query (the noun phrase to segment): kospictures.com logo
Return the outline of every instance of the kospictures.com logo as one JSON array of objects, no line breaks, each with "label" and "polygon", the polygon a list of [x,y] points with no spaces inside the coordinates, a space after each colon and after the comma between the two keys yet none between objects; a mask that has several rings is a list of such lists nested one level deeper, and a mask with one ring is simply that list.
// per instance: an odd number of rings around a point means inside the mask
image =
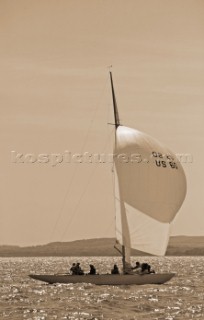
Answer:
[{"label": "kospictures.com logo", "polygon": [[152,152],[149,156],[145,156],[145,157],[138,153],[127,154],[125,153],[118,154],[108,153],[90,153],[92,152],[74,153],[66,150],[62,153],[41,153],[37,154],[33,153],[20,153],[15,151],[11,151],[11,162],[17,164],[48,164],[54,167],[60,164],[65,163],[113,163],[113,160],[117,161],[121,163],[148,163],[152,161],[152,160],[156,158],[160,161],[164,160],[169,161],[173,161],[183,163],[192,163],[193,159],[192,155],[187,153],[183,154],[176,154],[176,159],[172,158],[172,156],[168,155],[163,155],[160,153]]}]

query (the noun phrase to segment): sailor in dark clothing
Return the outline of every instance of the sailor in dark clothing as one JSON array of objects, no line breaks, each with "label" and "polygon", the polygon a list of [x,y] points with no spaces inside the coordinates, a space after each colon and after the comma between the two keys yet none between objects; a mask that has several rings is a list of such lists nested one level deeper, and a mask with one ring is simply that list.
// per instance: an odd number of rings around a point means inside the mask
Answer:
[{"label": "sailor in dark clothing", "polygon": [[90,264],[89,267],[90,265],[90,269],[89,274],[94,275],[96,274],[96,270],[94,266],[95,265]]},{"label": "sailor in dark clothing", "polygon": [[148,265],[147,270],[148,268],[148,273],[155,273],[155,270],[152,270],[150,265]]},{"label": "sailor in dark clothing", "polygon": [[77,263],[76,266],[76,273],[74,274],[80,275],[84,275],[84,271],[81,269],[80,264],[81,263]]},{"label": "sailor in dark clothing", "polygon": [[76,263],[73,263],[71,269],[70,267],[70,271],[72,275],[76,275],[77,273]]},{"label": "sailor in dark clothing", "polygon": [[149,265],[146,263],[142,263],[141,268],[141,274],[148,274],[149,273],[148,268]]},{"label": "sailor in dark clothing", "polygon": [[156,272],[153,270],[151,270],[151,266],[147,263],[142,263],[141,270],[141,274],[145,274],[154,273]]},{"label": "sailor in dark clothing", "polygon": [[119,274],[119,270],[117,265],[115,263],[114,266],[112,270],[111,269],[111,274]]}]

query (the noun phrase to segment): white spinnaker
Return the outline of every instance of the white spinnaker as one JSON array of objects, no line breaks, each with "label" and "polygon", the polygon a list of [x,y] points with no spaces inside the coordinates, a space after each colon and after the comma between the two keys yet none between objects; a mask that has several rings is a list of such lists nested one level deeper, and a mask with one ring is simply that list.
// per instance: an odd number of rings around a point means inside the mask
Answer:
[{"label": "white spinnaker", "polygon": [[[127,220],[127,228],[122,228],[130,233],[131,247],[149,253],[159,255],[164,255],[168,244],[169,234],[169,225],[175,216],[182,204],[186,193],[186,181],[183,169],[173,153],[159,142],[147,135],[134,129],[120,126],[116,129],[115,164],[119,186],[119,194],[116,189],[116,203],[122,201],[125,209],[125,216]],[[122,224],[119,210],[116,210],[116,236],[120,235]],[[121,242],[122,239],[117,239]]]}]

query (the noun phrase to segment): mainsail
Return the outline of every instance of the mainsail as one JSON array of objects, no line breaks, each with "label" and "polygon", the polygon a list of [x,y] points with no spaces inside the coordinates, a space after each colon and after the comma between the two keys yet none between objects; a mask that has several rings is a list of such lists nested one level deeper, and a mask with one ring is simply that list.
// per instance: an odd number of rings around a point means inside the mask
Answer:
[{"label": "mainsail", "polygon": [[[117,121],[115,136],[114,162],[115,170],[115,192],[116,214],[116,237],[118,241],[125,249],[125,261],[129,263],[130,257],[130,249],[133,248],[148,253],[156,255],[164,255],[168,244],[170,224],[183,203],[186,193],[186,178],[182,167],[175,155],[166,147],[158,141],[146,134],[134,129],[120,125],[117,111]],[[112,77],[110,72],[112,89],[113,91]],[[117,104],[113,109],[117,108]]]}]

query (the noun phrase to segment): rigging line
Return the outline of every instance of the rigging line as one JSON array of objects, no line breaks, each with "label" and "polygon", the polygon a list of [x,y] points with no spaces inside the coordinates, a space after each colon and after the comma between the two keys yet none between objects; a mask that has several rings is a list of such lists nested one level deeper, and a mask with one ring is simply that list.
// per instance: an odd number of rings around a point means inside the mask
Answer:
[{"label": "rigging line", "polygon": [[[84,189],[77,204],[76,205],[74,210],[70,218],[71,219],[69,219],[64,232],[62,235],[61,239],[63,238],[71,224],[72,220],[73,222],[73,218],[74,218],[78,208],[85,194],[88,189],[87,187],[90,183],[95,173],[96,167],[97,169],[97,164],[95,164],[95,166],[89,177],[89,180]],[[105,151],[107,147],[108,143],[110,140],[110,135],[112,135],[113,130],[113,128],[111,132],[108,136],[107,140],[105,144],[105,147],[102,149]]]},{"label": "rigging line", "polygon": [[[113,199],[113,204],[114,202],[113,208],[114,206],[114,212],[116,212],[116,208],[115,201],[114,196],[115,198],[114,190],[115,186],[114,185],[114,175],[113,166],[111,169],[112,173],[111,177],[112,183],[112,188],[111,199]],[[115,216],[111,218],[111,222],[110,223],[104,232],[105,237],[107,235],[108,235],[110,230],[111,230],[114,224],[115,228],[115,235],[116,233],[116,216],[114,215]]]},{"label": "rigging line", "polygon": [[80,197],[70,218],[62,235],[60,240],[63,240],[64,237],[67,232],[68,228],[71,224],[75,215],[76,215],[77,210],[87,190],[94,175],[95,170],[96,168],[96,164],[95,167],[93,171],[92,170],[92,174],[89,178],[89,180]]},{"label": "rigging line", "polygon": [[[74,210],[67,223],[64,231],[61,237],[61,241],[63,239],[66,233],[69,229],[74,218],[76,214],[80,204],[84,196],[88,189],[87,187],[89,186],[92,179],[95,173],[96,168],[98,167],[96,162],[94,169],[89,177],[89,180],[84,189],[79,199],[79,200],[76,205]],[[110,140],[110,135],[112,135],[114,130],[113,128],[111,132],[108,136],[107,140],[105,144],[105,147],[103,148],[103,152],[105,152],[108,144]]]},{"label": "rigging line", "polygon": [[[77,164],[75,164],[75,167],[68,187],[62,202],[62,206],[60,208],[59,213],[52,231],[50,235],[50,239],[52,240],[52,238],[53,238],[60,220],[61,220],[63,214],[63,210],[65,205],[66,200],[71,191],[71,187],[77,172]],[[101,102],[103,96],[105,91],[105,89],[107,86],[107,81],[105,81],[105,83],[103,86],[102,92],[98,100],[100,103],[97,103],[97,105],[93,110],[92,115],[85,137],[84,137],[80,152],[81,154],[84,150],[85,146],[88,139],[88,136],[94,121],[94,117],[95,118],[100,106],[101,106]]]},{"label": "rigging line", "polygon": [[111,222],[108,226],[104,231],[104,236],[105,238],[108,234],[109,236],[109,232],[112,228],[115,223],[114,224],[114,219],[111,219]]},{"label": "rigging line", "polygon": [[[112,173],[111,178],[112,191],[111,195],[111,199],[113,199],[113,202],[114,212],[116,212],[116,207],[114,198],[115,196],[115,191],[114,193],[115,187],[115,180],[114,163],[115,162],[113,162],[111,170]],[[111,230],[114,224],[115,228],[115,235],[116,233],[116,226],[115,219],[116,221],[116,217],[115,214],[113,218],[112,218],[110,223],[104,233],[105,236],[109,234],[109,230]],[[110,115],[110,110],[111,112],[111,120],[112,118],[112,106],[110,103],[110,106],[107,111],[107,123],[109,123]],[[110,139],[111,146],[115,142],[111,141],[111,140],[115,140],[114,139]],[[111,131],[111,137],[113,137],[112,133],[114,130],[113,128]],[[113,160],[114,161],[114,157]]]},{"label": "rigging line", "polygon": [[73,173],[71,177],[69,185],[66,191],[65,195],[63,199],[62,204],[60,208],[58,216],[53,229],[50,235],[50,239],[52,240],[56,231],[58,224],[62,216],[65,203],[68,196],[71,190],[71,186],[74,180],[76,174],[77,168],[77,163],[75,163],[75,167],[73,171]]}]

